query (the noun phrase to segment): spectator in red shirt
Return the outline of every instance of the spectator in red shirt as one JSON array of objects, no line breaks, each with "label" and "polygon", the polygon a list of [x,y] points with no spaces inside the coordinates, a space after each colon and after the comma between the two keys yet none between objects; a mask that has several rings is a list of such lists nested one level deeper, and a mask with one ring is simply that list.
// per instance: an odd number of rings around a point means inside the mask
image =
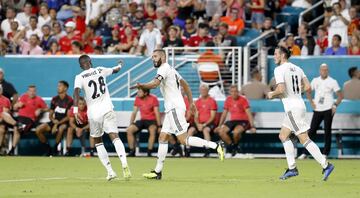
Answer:
[{"label": "spectator in red shirt", "polygon": [[138,44],[138,40],[135,33],[130,25],[127,25],[124,30],[124,34],[120,36],[120,44],[117,45],[117,50],[118,48],[119,52],[124,53],[134,54],[136,50],[136,48]]},{"label": "spectator in red shirt", "polygon": [[157,19],[156,10],[156,5],[153,3],[148,3],[147,5],[146,3],[145,10],[145,19],[150,19],[155,21]]},{"label": "spectator in red shirt", "polygon": [[[151,157],[151,154],[153,150],[153,146],[155,141],[156,133],[158,127],[161,127],[160,115],[159,110],[159,103],[157,97],[151,94],[149,90],[145,89],[139,89],[137,93],[137,97],[135,98],[134,107],[130,120],[130,125],[127,130],[127,136],[128,144],[130,151],[128,156],[133,157],[135,156],[135,141],[134,134],[144,129],[148,129],[149,135],[148,145],[147,156]],[[135,121],[136,115],[139,110],[140,112],[140,120]]]},{"label": "spectator in red shirt", "polygon": [[360,55],[360,36],[357,34],[353,34],[351,37],[350,43],[348,49],[348,55]]},{"label": "spectator in red shirt", "polygon": [[[18,110],[18,115],[17,120],[21,123],[26,125],[23,131],[21,132],[25,133],[29,132],[36,122],[41,118],[42,114],[43,113],[48,111],[48,108],[44,100],[40,97],[36,95],[36,86],[31,84],[28,88],[27,93],[21,96],[17,102],[14,106],[14,110]],[[13,152],[17,145],[20,139],[20,133],[14,133],[13,142],[13,146],[10,152],[11,153]]]},{"label": "spectator in red shirt", "polygon": [[6,38],[9,40],[13,39],[13,38],[19,31],[19,23],[16,21],[11,21],[10,24],[11,31],[7,34]]},{"label": "spectator in red shirt", "polygon": [[51,101],[50,111],[49,116],[50,122],[39,125],[36,129],[36,134],[40,141],[43,145],[46,150],[46,155],[49,156],[51,155],[51,151],[50,146],[47,139],[45,135],[46,133],[50,133],[56,136],[54,148],[54,154],[57,154],[57,147],[62,139],[63,135],[66,130],[68,126],[68,120],[67,113],[73,104],[73,100],[67,93],[69,85],[66,81],[58,81],[57,91],[58,95],[53,97]]},{"label": "spectator in red shirt", "polygon": [[239,10],[235,9],[231,9],[231,14],[230,16],[226,16],[221,18],[221,21],[227,23],[229,27],[228,31],[230,35],[238,36],[242,34],[244,30],[245,26],[244,20],[242,18],[238,18],[238,16]]},{"label": "spectator in red shirt", "polygon": [[192,47],[205,46],[205,45],[208,41],[212,41],[212,39],[210,35],[209,34],[209,28],[208,24],[202,23],[198,25],[200,26],[199,27],[198,34],[196,35],[191,36],[187,45]]},{"label": "spectator in red shirt", "polygon": [[[239,150],[239,142],[241,138],[242,133],[249,129],[255,134],[256,130],[254,124],[254,120],[251,112],[248,100],[243,96],[239,95],[238,89],[236,85],[232,85],[230,88],[230,95],[226,98],[224,106],[224,110],[221,116],[218,128],[214,130],[219,134],[220,138],[228,145],[229,150],[234,157]],[[228,133],[231,131],[233,132],[233,141],[230,137]],[[230,118],[226,123],[225,121],[228,113],[230,113]]]},{"label": "spectator in red shirt", "polygon": [[[85,155],[86,142],[85,137],[86,139],[85,133],[89,133],[89,124],[87,114],[87,108],[85,100],[81,97],[78,102],[78,113],[81,124],[77,122],[76,123],[75,117],[73,111],[73,107],[68,111],[67,116],[69,120],[69,126],[67,130],[66,142],[67,146],[66,144],[67,151],[65,155],[68,156],[74,155],[71,146],[73,141],[74,135],[74,133],[78,139],[79,137],[81,144],[81,155]],[[90,156],[94,156],[95,145],[94,140],[91,136],[90,138]]]},{"label": "spectator in red shirt", "polygon": [[76,29],[75,30],[75,34],[83,35],[85,33],[86,29],[85,19],[85,15],[84,11],[81,10],[80,7],[74,6],[72,8],[73,17],[72,18],[67,20],[67,22],[70,21],[74,22],[76,25],[75,24]]},{"label": "spectator in red shirt", "polygon": [[360,17],[358,17],[358,13],[356,8],[357,7],[353,6],[349,9],[349,13],[351,21],[350,22],[348,26],[348,35],[350,36],[354,34],[355,32],[360,33]]},{"label": "spectator in red shirt", "polygon": [[77,41],[81,42],[82,39],[81,39],[80,35],[75,34],[75,29],[76,25],[74,22],[70,21],[65,24],[65,29],[67,34],[64,36],[59,40],[60,50],[64,53],[66,54],[67,53],[71,50],[71,45],[73,41]]},{"label": "spectator in red shirt", "polygon": [[[9,125],[13,126],[14,130],[14,133],[18,134],[19,133],[18,130],[22,130],[24,126],[20,123],[17,123],[11,115],[10,116],[11,103],[9,99],[3,95],[3,88],[0,84],[0,148],[1,150],[2,145],[6,132],[7,125]],[[9,152],[9,154],[13,154],[11,153]]]},{"label": "spectator in red shirt", "polygon": [[[210,135],[211,131],[213,131],[215,127],[215,123],[214,123],[217,110],[217,104],[215,100],[210,96],[209,95],[209,87],[204,84],[200,86],[200,96],[201,96],[195,103],[197,111],[195,115],[195,126],[190,127],[188,131],[189,136],[192,136],[199,132],[203,133],[204,139],[210,141],[211,141],[211,137]],[[204,157],[208,157],[210,153],[210,150],[206,148],[205,151]]]},{"label": "spectator in red shirt", "polygon": [[317,35],[316,44],[315,51],[320,51],[313,54],[318,55],[319,55],[323,54],[328,46],[328,39],[326,30],[325,26],[321,25],[320,25],[317,30]]},{"label": "spectator in red shirt", "polygon": [[83,51],[87,54],[90,54],[94,52],[94,47],[97,46],[102,46],[102,39],[101,37],[96,35],[95,32],[95,28],[91,26],[87,26],[89,27],[86,27],[86,31],[84,35],[83,42],[84,40],[84,47]]}]

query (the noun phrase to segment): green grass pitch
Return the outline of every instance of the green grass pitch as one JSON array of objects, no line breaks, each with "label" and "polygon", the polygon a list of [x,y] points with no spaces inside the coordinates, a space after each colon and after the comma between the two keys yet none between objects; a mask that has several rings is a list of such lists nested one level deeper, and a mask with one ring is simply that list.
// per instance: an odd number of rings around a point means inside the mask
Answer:
[{"label": "green grass pitch", "polygon": [[[105,181],[106,173],[98,158],[66,158],[56,157],[52,158],[38,157],[0,157],[0,197],[12,198],[17,197],[52,198],[59,197],[66,198],[70,197],[129,198],[134,197],[149,198],[172,198],[176,197],[197,198],[209,198],[213,197],[220,198],[244,197],[257,198],[263,197],[270,198],[284,197],[288,198],[299,197],[303,198],[312,197],[316,198],[325,197],[343,198],[347,197],[360,198],[360,160],[331,160],[335,166],[335,170],[327,182],[321,180],[322,176],[320,166],[313,160],[298,161],[299,176],[282,182],[277,178],[284,172],[286,165],[286,159],[255,159],[251,160],[227,159],[223,163],[216,159],[190,159],[168,158],[165,163],[165,168],[163,172],[163,179],[159,181],[143,179],[141,175],[154,167],[156,158],[130,158],[129,163],[133,177],[130,181],[125,181],[121,178],[110,182]],[[120,160],[114,157],[110,159],[115,171],[122,177]]]}]

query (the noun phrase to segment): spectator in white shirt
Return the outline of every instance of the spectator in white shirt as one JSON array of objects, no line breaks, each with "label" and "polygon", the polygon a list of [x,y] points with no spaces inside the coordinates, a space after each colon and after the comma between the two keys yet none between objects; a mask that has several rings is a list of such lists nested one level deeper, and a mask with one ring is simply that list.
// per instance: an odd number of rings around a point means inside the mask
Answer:
[{"label": "spectator in white shirt", "polygon": [[31,16],[29,20],[30,27],[26,32],[26,39],[29,39],[31,35],[35,34],[41,39],[43,35],[43,34],[40,28],[38,28],[38,20],[36,16]]},{"label": "spectator in white shirt", "polygon": [[22,27],[22,26],[20,22],[20,21],[15,18],[16,14],[15,9],[14,9],[10,7],[8,9],[7,7],[6,14],[6,19],[1,22],[1,30],[3,31],[4,35],[5,38],[7,36],[10,31],[11,33],[11,28],[10,24],[13,20],[14,21],[18,22],[19,28],[20,30]]},{"label": "spectator in white shirt", "polygon": [[38,18],[38,28],[41,29],[45,24],[50,25],[51,17],[50,18],[48,7],[46,3],[42,3],[40,6],[40,10]]},{"label": "spectator in white shirt", "polygon": [[325,11],[324,16],[325,16],[324,25],[329,28],[328,29],[328,40],[329,46],[332,46],[331,41],[332,41],[332,37],[336,34],[340,35],[342,39],[341,46],[345,48],[348,44],[348,27],[350,20],[349,10],[344,7],[342,7],[340,3],[334,3],[332,7],[332,11]]},{"label": "spectator in white shirt", "polygon": [[155,28],[154,21],[152,20],[147,20],[146,23],[146,28],[142,34],[141,34],[139,42],[139,45],[137,49],[137,55],[141,55],[144,47],[146,47],[146,51],[145,54],[146,56],[150,56],[154,50],[160,48],[162,43],[161,37],[161,33],[159,29]]},{"label": "spectator in white shirt", "polygon": [[[324,63],[320,65],[320,77],[314,78],[311,82],[311,88],[306,94],[309,101],[313,109],[313,115],[309,132],[310,139],[314,139],[317,131],[322,121],[324,121],[325,143],[324,148],[322,153],[326,156],[329,155],[331,147],[331,128],[333,117],[336,111],[337,106],[342,102],[343,96],[342,92],[337,81],[329,76],[329,70],[327,64]],[[311,90],[315,91],[315,98],[312,97]],[[337,99],[334,103],[334,92],[337,96]],[[305,158],[306,154],[302,154],[299,158]]]},{"label": "spectator in white shirt", "polygon": [[86,19],[85,23],[88,24],[90,20],[95,19],[99,16],[101,15],[103,4],[104,6],[104,1],[102,0],[87,0],[85,1],[86,5]]},{"label": "spectator in white shirt", "polygon": [[29,19],[32,14],[31,12],[32,10],[32,4],[28,2],[24,5],[23,12],[21,12],[16,15],[16,19],[19,20],[22,26],[27,26],[29,22]]}]

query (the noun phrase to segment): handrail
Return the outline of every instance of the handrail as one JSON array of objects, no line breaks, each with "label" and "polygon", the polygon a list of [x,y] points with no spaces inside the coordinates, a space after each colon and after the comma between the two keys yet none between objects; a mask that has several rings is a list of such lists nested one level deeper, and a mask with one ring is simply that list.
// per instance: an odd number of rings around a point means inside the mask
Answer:
[{"label": "handrail", "polygon": [[312,10],[320,5],[322,5],[324,2],[324,0],[322,0],[318,2],[313,5],[302,12],[300,13],[298,21],[298,26],[299,24],[300,26],[303,21],[303,15],[308,12]]},{"label": "handrail", "polygon": [[140,66],[144,63],[151,59],[151,57],[147,57],[147,58],[141,61],[141,62],[134,66],[130,69],[128,70],[124,73],[118,76],[112,80],[108,83],[108,86],[112,84],[118,80],[119,79],[120,79],[126,75],[129,75],[126,73],[129,73]]},{"label": "handrail", "polygon": [[324,14],[323,14],[319,16],[310,22],[309,21],[309,26],[311,26],[315,23],[324,18]]}]

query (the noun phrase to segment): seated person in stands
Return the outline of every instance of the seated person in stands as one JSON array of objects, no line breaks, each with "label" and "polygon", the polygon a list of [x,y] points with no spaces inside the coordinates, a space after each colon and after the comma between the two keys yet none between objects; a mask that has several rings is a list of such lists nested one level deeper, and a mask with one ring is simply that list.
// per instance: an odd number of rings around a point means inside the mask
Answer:
[{"label": "seated person in stands", "polygon": [[[249,103],[247,99],[243,96],[239,95],[239,91],[238,90],[237,85],[232,85],[230,88],[230,96],[227,97],[224,104],[224,109],[222,114],[220,120],[219,124],[215,131],[226,144],[229,152],[234,156],[240,151],[239,145],[238,145],[241,138],[242,133],[249,129],[254,133],[257,131],[254,125],[254,121],[252,113],[250,109]],[[230,118],[226,123],[225,121],[227,117],[228,113],[230,113]],[[230,137],[228,133],[232,131],[233,134],[233,138]]]},{"label": "seated person in stands", "polygon": [[[89,132],[89,124],[87,114],[87,110],[86,101],[81,97],[78,102],[78,110],[79,118],[81,121],[81,123],[78,123],[75,119],[75,117],[73,111],[73,107],[69,110],[67,114],[69,121],[69,126],[67,132],[66,143],[67,151],[65,155],[68,156],[74,155],[71,147],[75,133],[76,137],[80,139],[81,147],[81,153],[82,157],[85,153],[86,143],[86,135],[85,133]],[[94,140],[90,135],[90,156],[94,156],[95,146]]]},{"label": "seated person in stands", "polygon": [[15,121],[11,114],[10,115],[11,104],[10,100],[3,95],[3,89],[1,85],[0,86],[0,151],[3,143],[7,128],[8,125],[12,125],[15,132],[13,133],[18,133],[18,130],[22,130],[24,126],[20,123]]},{"label": "seated person in stands", "polygon": [[[40,120],[43,113],[48,111],[48,108],[45,102],[41,97],[36,95],[36,86],[34,85],[29,85],[28,88],[27,93],[21,96],[17,102],[14,106],[14,111],[18,110],[18,114],[17,121],[21,123],[26,125],[22,131],[21,132],[24,134],[28,133],[35,124],[36,123]],[[9,150],[9,155],[13,155],[16,147],[20,139],[20,131],[15,131],[14,132],[13,142],[12,145],[13,145],[10,151]]]},{"label": "seated person in stands", "polygon": [[268,92],[270,91],[268,86],[260,81],[262,81],[262,76],[259,70],[257,69],[253,69],[253,70],[251,73],[251,81],[246,84],[242,86],[241,91],[241,95],[245,95],[247,99],[265,99]]},{"label": "seated person in stands", "polygon": [[[195,125],[190,127],[188,130],[188,136],[192,136],[199,132],[203,134],[205,140],[211,141],[211,138],[210,133],[214,130],[215,126],[215,120],[217,109],[217,104],[215,100],[209,95],[209,89],[208,85],[204,84],[200,86],[200,98],[196,100],[195,104],[197,110],[195,116]],[[208,157],[210,153],[210,149],[204,147],[205,151],[204,157]],[[187,149],[190,150],[189,146]]]},{"label": "seated person in stands", "polygon": [[340,35],[336,34],[332,37],[332,46],[327,48],[324,53],[324,55],[347,55],[347,51],[346,47],[342,47],[340,46],[341,42],[342,39]]},{"label": "seated person in stands", "polygon": [[360,71],[356,68],[358,67],[351,67],[348,71],[348,72],[350,79],[351,80],[346,81],[343,86],[344,98],[344,99],[355,100],[360,100]]},{"label": "seated person in stands", "polygon": [[235,8],[232,8],[230,14],[230,16],[225,16],[221,18],[221,21],[226,23],[227,25],[228,23],[229,30],[228,30],[230,35],[238,36],[242,35],[243,32],[245,28],[245,24],[243,19],[241,18],[239,18],[239,10]]},{"label": "seated person in stands", "polygon": [[[57,152],[57,146],[62,141],[63,135],[66,130],[68,126],[68,120],[67,114],[68,110],[72,107],[73,103],[73,99],[67,94],[67,92],[69,85],[66,81],[58,81],[57,91],[58,95],[53,97],[51,101],[49,116],[50,122],[39,125],[36,129],[36,134],[43,146],[47,156],[50,156],[52,152],[48,141],[45,135],[47,133],[54,134],[56,138],[53,152]],[[58,152],[53,154],[59,154]]]},{"label": "seated person in stands", "polygon": [[[135,157],[135,139],[134,134],[144,129],[148,129],[149,135],[147,155],[150,157],[153,150],[153,146],[155,141],[157,129],[159,127],[161,127],[161,123],[159,109],[159,102],[156,96],[150,94],[150,90],[146,89],[139,89],[136,96],[134,104],[134,108],[130,120],[130,125],[127,129],[127,136],[128,144],[130,151],[128,156]],[[136,121],[135,122],[137,111],[140,111],[140,120]]]},{"label": "seated person in stands", "polygon": [[299,46],[295,44],[295,42],[294,35],[292,33],[288,33],[284,39],[283,40],[279,42],[279,46],[282,46],[290,50],[291,52],[291,56],[297,56],[301,55],[301,50]]}]

